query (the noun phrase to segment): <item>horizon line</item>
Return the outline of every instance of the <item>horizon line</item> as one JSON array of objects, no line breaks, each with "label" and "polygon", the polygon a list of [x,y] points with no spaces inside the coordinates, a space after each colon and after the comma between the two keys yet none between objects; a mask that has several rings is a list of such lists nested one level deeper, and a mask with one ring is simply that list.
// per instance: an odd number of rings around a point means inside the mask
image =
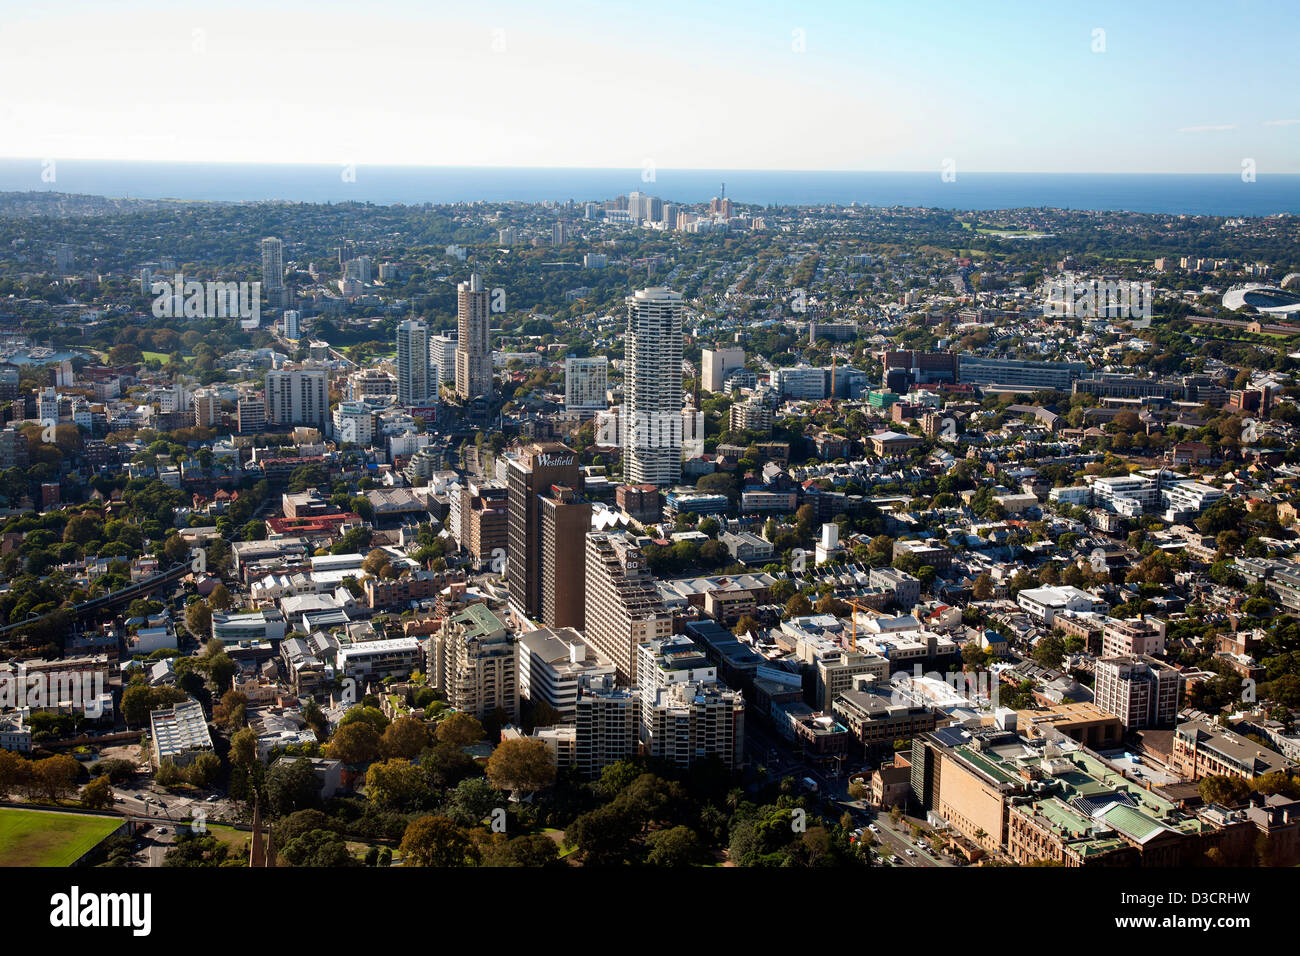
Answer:
[{"label": "horizon line", "polygon": [[[39,164],[49,161],[168,165],[269,166],[308,166],[334,169],[343,167],[413,169],[456,169],[617,172],[641,173],[645,166],[625,166],[465,164],[399,162],[360,162],[313,160],[273,160],[117,158],[84,156],[22,156],[0,155],[0,162],[30,162]],[[751,167],[685,167],[653,166],[655,172],[697,173],[716,172],[747,174],[779,173],[860,175],[866,174],[933,175],[943,171],[942,166],[919,169],[886,169]],[[958,167],[956,175],[1099,176],[1210,176],[1239,177],[1241,170],[1166,171],[1003,170],[973,169],[964,170]],[[1300,177],[1300,171],[1292,172],[1256,172],[1257,177]]]}]

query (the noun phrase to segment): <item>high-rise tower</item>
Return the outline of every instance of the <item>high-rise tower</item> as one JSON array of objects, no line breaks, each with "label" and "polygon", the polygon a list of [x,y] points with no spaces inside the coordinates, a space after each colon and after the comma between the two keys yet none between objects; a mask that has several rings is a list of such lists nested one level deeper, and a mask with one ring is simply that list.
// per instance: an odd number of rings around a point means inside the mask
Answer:
[{"label": "high-rise tower", "polygon": [[458,336],[456,354],[456,393],[463,402],[482,396],[490,397],[492,390],[492,369],[489,337],[490,317],[488,291],[483,288],[480,276],[474,273],[469,281],[458,284]]},{"label": "high-rise tower", "polygon": [[680,480],[682,447],[682,406],[683,301],[680,294],[663,287],[641,289],[628,299],[628,317],[625,366],[624,477],[630,483],[672,484]]}]

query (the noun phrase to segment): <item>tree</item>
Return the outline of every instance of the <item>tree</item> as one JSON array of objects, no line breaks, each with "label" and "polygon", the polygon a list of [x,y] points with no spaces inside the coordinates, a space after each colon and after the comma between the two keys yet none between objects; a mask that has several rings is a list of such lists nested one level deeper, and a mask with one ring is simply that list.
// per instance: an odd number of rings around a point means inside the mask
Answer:
[{"label": "tree", "polygon": [[1237,778],[1224,775],[1210,775],[1203,778],[1198,785],[1198,791],[1205,802],[1227,807],[1231,807],[1239,803],[1249,795],[1251,788],[1248,782]]},{"label": "tree", "polygon": [[988,653],[975,640],[965,642],[962,648],[962,656],[964,664],[971,668],[976,669],[986,666],[988,662]]},{"label": "tree", "polygon": [[187,694],[178,688],[166,687],[152,688],[145,684],[133,684],[123,692],[122,701],[123,714],[128,724],[138,726],[149,723],[151,712],[189,699]]},{"label": "tree", "polygon": [[198,755],[186,769],[187,780],[194,785],[203,788],[211,786],[219,776],[221,771],[221,758],[214,753],[206,752]]},{"label": "tree", "polygon": [[464,712],[457,712],[445,718],[438,723],[435,733],[438,741],[459,748],[467,747],[483,739],[486,734],[480,721],[472,715]]},{"label": "tree", "polygon": [[229,731],[237,731],[247,723],[246,714],[248,700],[246,695],[237,691],[231,690],[224,693],[219,703],[213,708],[213,721]]},{"label": "tree", "polygon": [[341,837],[336,833],[327,829],[316,829],[301,835],[288,842],[280,854],[290,865],[301,867],[346,867],[358,865]]},{"label": "tree", "polygon": [[229,610],[235,603],[233,598],[224,584],[219,583],[211,592],[208,598],[208,602],[211,608],[221,611]]},{"label": "tree", "polygon": [[564,844],[576,847],[585,864],[597,866],[613,866],[626,864],[635,855],[640,826],[625,810],[614,806],[605,806],[580,816],[565,831]]},{"label": "tree", "polygon": [[1034,647],[1033,654],[1034,659],[1045,668],[1058,669],[1064,660],[1065,652],[1064,642],[1057,634],[1049,634],[1039,639]]},{"label": "tree", "polygon": [[273,833],[276,845],[285,846],[294,839],[313,830],[324,829],[330,829],[330,821],[321,810],[307,809],[295,812],[279,820],[274,824]]},{"label": "tree", "polygon": [[196,639],[201,640],[205,639],[207,635],[211,633],[212,617],[212,611],[210,605],[205,600],[198,600],[189,605],[186,610],[185,619],[186,628]]},{"label": "tree", "polygon": [[377,706],[368,706],[364,704],[359,704],[349,709],[344,715],[339,724],[340,728],[348,726],[358,722],[364,722],[370,725],[378,734],[382,734],[389,725],[389,720]]},{"label": "tree", "polygon": [[429,788],[425,774],[408,760],[395,758],[382,762],[371,763],[366,775],[366,798],[383,807],[396,810],[415,809],[422,805],[429,796]]},{"label": "tree", "polygon": [[380,744],[381,752],[387,757],[398,757],[413,761],[429,745],[430,739],[428,728],[424,722],[413,717],[406,716],[397,718],[383,733]]},{"label": "tree", "polygon": [[536,791],[548,787],[555,781],[556,769],[550,750],[544,742],[535,738],[517,738],[504,741],[493,751],[486,768],[487,777],[493,786],[500,790]]},{"label": "tree", "polygon": [[785,606],[784,615],[786,619],[810,615],[813,609],[812,605],[807,596],[801,593],[797,593],[788,600]]},{"label": "tree", "polygon": [[381,737],[372,724],[362,721],[357,721],[340,727],[327,747],[329,756],[346,764],[359,765],[369,764],[378,758],[381,745]]},{"label": "tree", "polygon": [[370,551],[363,561],[362,570],[367,574],[377,577],[386,577],[392,568],[391,559],[388,553],[379,547]]},{"label": "tree", "polygon": [[988,572],[983,572],[974,579],[972,586],[972,594],[975,599],[981,601],[987,601],[993,599],[995,592],[995,588],[993,580],[991,576]]},{"label": "tree", "polygon": [[33,762],[32,768],[31,785],[34,791],[42,795],[51,802],[56,802],[71,795],[75,790],[76,781],[81,771],[80,765],[73,757],[66,755],[59,755]]},{"label": "tree", "polygon": [[460,781],[449,797],[444,809],[445,814],[459,825],[469,827],[478,826],[500,803],[500,794],[486,779],[479,777],[470,777]]},{"label": "tree", "polygon": [[257,758],[256,740],[257,736],[255,731],[249,727],[244,727],[231,737],[231,745],[228,758],[232,766],[250,768]]},{"label": "tree", "polygon": [[93,779],[82,789],[81,800],[83,807],[90,809],[105,809],[111,807],[114,801],[112,789],[107,776],[98,776]]},{"label": "tree", "polygon": [[530,834],[510,839],[503,834],[495,834],[481,845],[481,867],[521,867],[540,868],[554,865],[558,859],[558,847],[555,841],[545,834]]},{"label": "tree", "polygon": [[452,821],[444,816],[423,816],[411,822],[406,829],[399,849],[405,865],[428,867],[445,867],[476,866],[480,860],[480,853],[468,835]]},{"label": "tree", "polygon": [[317,807],[320,802],[320,787],[310,760],[302,758],[281,758],[270,767],[265,776],[265,794],[270,812],[277,816],[287,816],[296,811]]},{"label": "tree", "polygon": [[653,866],[676,867],[696,865],[706,861],[709,854],[694,831],[685,826],[677,826],[670,829],[657,831],[647,836],[646,843],[650,850],[646,862]]},{"label": "tree", "polygon": [[90,773],[94,776],[103,776],[112,784],[122,783],[132,780],[135,775],[135,764],[129,760],[118,758],[109,758],[97,762],[90,767]]}]

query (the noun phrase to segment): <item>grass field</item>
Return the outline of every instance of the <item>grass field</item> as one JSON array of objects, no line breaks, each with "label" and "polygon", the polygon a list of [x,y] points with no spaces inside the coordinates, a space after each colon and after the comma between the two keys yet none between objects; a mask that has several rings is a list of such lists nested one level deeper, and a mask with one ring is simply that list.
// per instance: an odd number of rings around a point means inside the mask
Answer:
[{"label": "grass field", "polygon": [[120,826],[122,822],[119,818],[0,808],[0,867],[68,867]]}]

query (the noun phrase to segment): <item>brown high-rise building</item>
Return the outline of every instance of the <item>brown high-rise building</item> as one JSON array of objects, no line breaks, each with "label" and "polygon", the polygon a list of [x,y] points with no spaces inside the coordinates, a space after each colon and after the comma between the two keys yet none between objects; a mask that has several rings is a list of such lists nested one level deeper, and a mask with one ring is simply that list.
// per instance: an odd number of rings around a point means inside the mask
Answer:
[{"label": "brown high-rise building", "polygon": [[585,627],[585,536],[591,529],[591,504],[569,487],[555,485],[539,497],[542,557],[541,564],[541,601],[542,621],[550,628],[571,627],[581,629]]},{"label": "brown high-rise building", "polygon": [[[583,538],[590,525],[590,504],[581,498],[584,482],[575,451],[559,443],[537,443],[525,447],[518,458],[508,464],[508,583],[511,607],[518,614],[532,620],[542,618],[549,627],[582,626],[581,613],[574,619],[546,620],[542,594],[545,580],[566,580],[581,592],[584,579],[584,559]],[[547,547],[543,524],[543,499],[551,502],[546,508],[550,519],[551,547]],[[554,605],[554,613],[570,616],[569,603],[563,601]]]},{"label": "brown high-rise building", "polygon": [[469,551],[480,569],[487,568],[499,573],[500,567],[493,564],[498,557],[504,558],[508,552],[508,508],[506,488],[478,484],[473,490],[466,488],[461,490],[462,502],[461,506],[463,546]]}]

